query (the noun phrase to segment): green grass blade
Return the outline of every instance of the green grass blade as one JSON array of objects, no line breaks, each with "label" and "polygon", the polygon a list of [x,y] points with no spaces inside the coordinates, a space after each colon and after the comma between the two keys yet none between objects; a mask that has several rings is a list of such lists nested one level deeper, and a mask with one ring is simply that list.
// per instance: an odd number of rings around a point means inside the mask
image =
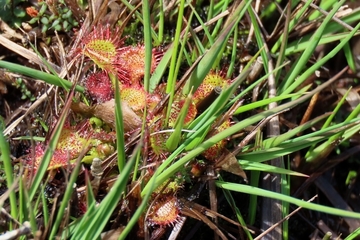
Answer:
[{"label": "green grass blade", "polygon": [[149,89],[150,84],[149,84],[152,60],[152,39],[151,34],[152,26],[151,28],[150,10],[149,1],[144,0],[146,1],[142,1],[142,8],[144,23],[143,21],[144,29],[144,33],[145,53],[145,63],[144,84],[144,88],[148,93]]},{"label": "green grass blade", "polygon": [[189,107],[191,103],[192,99],[192,95],[190,93],[189,95],[186,99],[184,104],[176,120],[174,127],[174,131],[169,137],[166,141],[166,146],[169,150],[171,152],[176,149],[179,144],[181,140],[181,134],[184,126],[184,122],[186,117],[188,113]]},{"label": "green grass blade", "polygon": [[[153,29],[152,27],[151,30],[151,35],[155,45],[159,45],[160,44],[159,39],[156,33]],[[134,6],[129,3],[129,2],[125,0],[121,0],[122,3],[131,11],[132,11],[136,8]],[[139,20],[144,26],[144,20],[142,16],[143,15],[138,12],[140,11],[135,11],[134,15],[135,15],[138,20],[139,18]]]},{"label": "green grass blade", "polygon": [[270,103],[280,101],[285,99],[292,98],[297,96],[301,96],[301,94],[297,93],[295,94],[290,94],[286,95],[278,96],[271,98],[261,100],[251,103],[245,105],[238,108],[234,113],[234,115],[235,115],[262,107],[269,105]]},{"label": "green grass blade", "polygon": [[116,80],[115,89],[115,124],[117,141],[116,142],[118,154],[117,153],[118,163],[118,167],[120,174],[123,170],[125,165],[126,160],[125,157],[125,143],[124,134],[123,117],[122,113],[120,96],[119,81]]},{"label": "green grass blade", "polygon": [[[265,72],[268,73],[269,69],[268,65],[269,63],[268,55],[265,50],[264,45],[265,39],[263,39],[258,22],[253,11],[253,9],[250,4],[250,6],[247,8],[251,21],[252,26],[253,24],[254,33],[256,38],[257,44],[259,49],[263,49],[262,50],[260,53],[262,58],[262,60],[264,67]],[[251,1],[251,0],[247,0],[248,3],[253,1]]]},{"label": "green grass blade", "polygon": [[[312,36],[308,44],[308,46],[304,51],[301,56],[298,60],[289,71],[289,74],[284,78],[287,79],[287,80],[282,88],[282,94],[289,93],[295,89],[294,84],[295,79],[303,69],[306,65],[308,61],[313,53],[319,42],[327,25],[331,20],[331,19],[342,5],[343,5],[346,0],[341,0],[336,4],[335,4],[332,10]],[[300,84],[297,79],[296,84],[296,85]]]},{"label": "green grass blade", "polygon": [[277,199],[283,201],[285,201],[298,206],[315,211],[322,212],[333,215],[345,217],[354,218],[360,219],[360,213],[348,211],[330,207],[312,203],[308,202],[288,196],[274,192],[255,187],[250,186],[242,184],[232,183],[228,182],[216,181],[216,185],[221,188],[226,189],[232,191],[240,192],[253,195]]},{"label": "green grass blade", "polygon": [[[229,3],[231,2],[228,0],[224,0],[226,1],[221,1],[216,4],[217,6],[214,7],[214,12],[217,14],[224,12],[229,8]],[[222,29],[223,25],[223,18],[222,18],[218,20],[211,34],[213,39],[215,39],[218,35],[220,30]],[[216,10],[216,7],[220,9]]]},{"label": "green grass blade", "polygon": [[173,49],[169,70],[169,74],[167,80],[166,93],[170,94],[170,97],[168,103],[168,107],[167,109],[165,122],[167,126],[168,119],[170,115],[171,108],[174,98],[175,91],[176,79],[177,76],[175,75],[178,52],[178,51],[180,40],[180,35],[182,27],[183,19],[184,14],[185,0],[180,0],[180,2],[177,21],[173,43],[174,48]]},{"label": "green grass blade", "polygon": [[[10,156],[10,151],[9,144],[6,140],[5,136],[3,135],[3,131],[5,126],[0,121],[0,160],[3,162],[6,180],[7,189],[8,188],[9,190],[14,183],[14,173],[12,165],[13,165]],[[10,214],[15,220],[19,214],[18,211],[16,196],[15,191],[11,191],[9,196],[10,200]]]},{"label": "green grass blade", "polygon": [[[44,224],[45,228],[48,227],[48,222],[49,224],[50,217],[47,201],[45,194],[41,194],[42,209],[42,213],[44,218]],[[41,192],[45,193],[45,187],[44,184],[41,188]]]},{"label": "green grass blade", "polygon": [[[226,199],[229,204],[235,213],[238,220],[241,225],[242,227],[243,225],[243,229],[248,239],[253,239],[251,234],[247,228],[247,226],[245,220],[244,220],[242,215],[240,211],[236,205],[236,203],[233,197],[232,196],[230,191],[226,189],[223,189],[223,192]],[[219,178],[222,182],[223,180],[221,176],[220,175]]]},{"label": "green grass blade", "polygon": [[[200,16],[197,12],[195,8],[191,5],[189,5],[189,6],[194,14],[195,14],[196,18],[199,22],[202,27],[207,38],[207,41],[208,39],[210,45],[213,45],[214,41],[214,40],[210,33],[208,28],[202,20]],[[211,9],[211,5],[210,8],[208,9]],[[209,15],[208,16],[209,18]]]},{"label": "green grass blade", "polygon": [[[324,57],[322,59],[318,60],[316,64],[313,65],[297,78],[295,82],[287,84],[292,84],[288,87],[283,89],[282,94],[288,94],[290,93],[306,80],[313,72],[319,68],[329,60],[335,56],[352,37],[355,33],[360,27],[360,23],[358,23],[354,29],[342,40],[341,40],[339,44]],[[292,76],[295,77],[295,76],[296,75]]]},{"label": "green grass blade", "polygon": [[[284,176],[284,174],[282,174],[281,179],[282,179],[281,184],[281,193],[286,194],[284,195],[290,196],[290,183],[291,177],[290,175]],[[282,201],[282,217],[284,218],[289,214],[290,210],[290,203],[286,202],[287,201]],[[283,227],[283,235],[284,239],[289,239],[288,234],[289,236],[289,221],[284,221],[282,225]],[[291,165],[288,157],[287,165],[290,171],[290,167]]]},{"label": "green grass blade", "polygon": [[354,72],[358,71],[356,69],[355,61],[353,57],[352,50],[352,49],[349,42],[345,44],[343,48],[344,54],[346,58],[348,65],[353,72]]},{"label": "green grass blade", "polygon": [[[299,40],[298,41],[289,43],[286,49],[285,50],[285,55],[289,56],[299,52],[301,52],[308,48],[311,36],[304,36],[306,37],[302,38]],[[318,45],[324,45],[324,44],[336,42],[345,38],[348,36],[349,32],[343,32],[345,33],[340,33],[329,35],[323,35],[319,41]],[[358,35],[358,33],[357,33],[353,35]]]},{"label": "green grass blade", "polygon": [[56,236],[61,223],[64,221],[64,216],[66,211],[69,211],[69,204],[71,204],[70,200],[73,193],[75,189],[76,183],[75,183],[78,177],[82,163],[81,165],[81,158],[78,158],[75,166],[71,173],[67,188],[66,189],[64,194],[59,208],[58,208],[56,217],[53,226],[51,227],[50,238],[48,239],[55,239]]},{"label": "green grass blade", "polygon": [[149,83],[149,92],[151,93],[155,90],[161,79],[168,65],[172,55],[172,53],[174,50],[174,45],[172,44],[167,50],[156,68],[151,77]]},{"label": "green grass blade", "polygon": [[26,205],[27,201],[25,199],[25,192],[24,194],[25,189],[24,184],[22,180],[20,180],[19,183],[18,199],[19,203],[19,214],[18,218],[19,222],[23,223],[23,222],[28,220],[28,214],[29,216],[28,209],[30,209],[32,208],[28,208],[27,203]]},{"label": "green grass blade", "polygon": [[313,119],[309,121],[304,124],[297,127],[285,133],[278,136],[267,139],[264,141],[263,142],[263,148],[266,148],[275,147],[279,145],[292,137],[296,136],[297,134],[302,132],[311,127],[317,123],[330,115],[330,113],[328,113]]},{"label": "green grass blade", "polygon": [[244,160],[239,160],[239,165],[240,163],[241,167],[243,170],[256,171],[268,172],[280,174],[285,174],[294,176],[305,177],[309,177],[306,175],[301,173],[286,169],[278,167],[277,167],[267,164],[256,162]]},{"label": "green grass blade", "polygon": [[238,32],[238,28],[237,26],[234,30],[233,44],[232,48],[231,57],[229,68],[227,72],[226,78],[227,77],[228,79],[232,75],[234,71],[235,63],[237,56],[237,50]]},{"label": "green grass blade", "polygon": [[[320,3],[319,7],[322,9],[326,11],[326,10],[331,9],[329,8],[337,2],[337,0],[327,0],[325,1],[320,1]],[[316,11],[311,14],[308,19],[310,20],[308,21],[310,21],[314,20],[322,15],[322,13],[316,10]]]},{"label": "green grass blade", "polygon": [[[288,31],[289,32],[295,27],[304,14],[308,9],[312,1],[307,1],[304,5],[298,12],[294,18],[290,21]],[[284,36],[285,34],[283,33],[279,38],[275,44],[273,46],[271,50],[272,53],[276,53],[278,49],[281,45],[283,41]]]},{"label": "green grass blade", "polygon": [[245,2],[241,2],[232,15],[228,25],[224,27],[219,36],[210,49],[206,52],[204,56],[196,67],[191,75],[190,79],[185,85],[183,89],[183,94],[188,94],[193,86],[193,92],[195,92],[198,87],[201,83],[212,67],[214,62],[219,55],[221,50],[229,37],[235,26],[237,26],[237,22],[242,18],[245,13],[246,9],[250,4],[250,2],[245,4]]},{"label": "green grass blade", "polygon": [[86,193],[87,199],[86,198],[87,205],[87,211],[93,212],[95,208],[93,207],[96,205],[96,201],[92,187],[91,182],[89,177],[87,175],[86,180],[86,187],[87,185],[86,191],[87,195]]},{"label": "green grass blade", "polygon": [[[37,79],[39,79],[47,83],[57,86],[61,87],[65,86],[67,89],[65,90],[69,90],[73,85],[72,83],[57,76],[43,72],[17,64],[12,63],[0,60],[0,67],[4,68],[12,72],[18,73],[27,76]],[[84,88],[78,85],[75,88],[75,90],[82,93],[84,92]]]},{"label": "green grass blade", "polygon": [[52,158],[53,153],[56,148],[61,132],[62,127],[63,129],[66,114],[62,114],[61,118],[60,118],[52,139],[51,139],[43,157],[32,183],[29,192],[29,200],[31,201],[33,200],[35,195],[41,184],[43,178],[47,170],[47,168]]},{"label": "green grass blade", "polygon": [[347,236],[344,240],[350,240],[357,239],[360,235],[360,228],[357,228],[356,230]]},{"label": "green grass blade", "polygon": [[130,160],[126,164],[121,174],[119,175],[112,188],[112,191],[109,192],[100,204],[91,215],[86,213],[83,217],[85,219],[74,234],[71,239],[95,239],[99,237],[117,205],[119,201],[123,195],[130,175],[136,160],[136,156],[138,151],[140,151],[140,145],[138,145],[135,150]]},{"label": "green grass blade", "polygon": [[[331,114],[327,119],[323,125],[322,125],[321,129],[324,129],[331,125],[335,116],[339,111],[341,107],[344,103],[351,89],[351,87],[344,95],[335,108]],[[316,146],[314,145],[312,146],[311,146],[305,155],[306,156],[312,152]]]},{"label": "green grass blade", "polygon": [[[305,157],[306,158],[306,162],[311,162],[314,164],[323,157],[323,154],[327,152],[327,149],[333,149],[334,147],[342,142],[346,141],[352,137],[356,132],[360,130],[360,127],[356,126],[352,128],[345,130],[339,130],[339,132],[330,137],[329,138],[328,140],[307,153]],[[360,105],[358,105],[357,108],[352,111],[353,115],[351,113],[348,117],[343,123],[348,123],[356,116],[360,113]]]},{"label": "green grass blade", "polygon": [[159,18],[158,25],[159,23],[158,31],[158,35],[159,43],[161,43],[163,42],[164,34],[165,17],[164,10],[164,5],[162,0],[160,0],[159,3]]},{"label": "green grass blade", "polygon": [[[150,199],[151,195],[153,189],[152,189],[144,196],[140,205],[137,209],[124,229],[119,236],[118,240],[125,240],[127,236],[133,228],[133,227],[137,222],[140,217],[142,217],[143,213],[144,213],[145,209],[148,205],[148,200]],[[156,173],[155,174],[156,176]]]}]

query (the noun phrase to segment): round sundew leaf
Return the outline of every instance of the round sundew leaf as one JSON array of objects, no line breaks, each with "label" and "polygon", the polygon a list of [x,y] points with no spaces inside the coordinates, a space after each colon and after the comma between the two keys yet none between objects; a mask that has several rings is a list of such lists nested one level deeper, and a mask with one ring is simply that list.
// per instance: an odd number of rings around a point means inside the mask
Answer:
[{"label": "round sundew leaf", "polygon": [[119,28],[111,29],[109,25],[103,26],[99,24],[88,34],[84,36],[81,42],[81,46],[73,52],[79,55],[79,53],[84,55],[91,59],[98,67],[102,69],[108,73],[111,73],[121,79],[126,78],[126,72],[123,67],[124,65],[122,61],[119,61],[118,56],[123,49],[122,46],[123,40],[119,38]]},{"label": "round sundew leaf", "polygon": [[153,225],[165,226],[173,224],[178,220],[179,216],[179,210],[177,206],[177,200],[175,196],[170,195],[170,196],[161,197],[154,202],[151,208],[149,215],[147,216],[147,220]]},{"label": "round sundew leaf", "polygon": [[121,101],[126,101],[131,108],[135,111],[141,110],[145,108],[147,100],[147,94],[145,90],[140,86],[123,86],[120,91]]},{"label": "round sundew leaf", "polygon": [[[172,107],[169,118],[168,126],[170,127],[174,127],[177,119],[185,102],[185,99],[181,99],[183,100],[178,100],[173,102]],[[197,111],[195,103],[192,101],[191,100],[188,111],[184,120],[184,127],[188,126],[195,118],[197,113]]]},{"label": "round sundew leaf", "polygon": [[93,99],[100,103],[107,101],[113,98],[114,93],[113,92],[112,84],[106,72],[100,72],[98,73],[94,73],[88,76],[85,83],[86,90]]},{"label": "round sundew leaf", "polygon": [[211,71],[205,78],[193,95],[193,99],[195,103],[196,104],[206,98],[212,91],[214,89],[217,87],[225,87],[229,85],[229,80],[225,79],[222,75],[213,71]]},{"label": "round sundew leaf", "polygon": [[[221,154],[227,143],[228,142],[227,139],[224,139],[216,143],[202,153],[202,154],[207,160],[212,161],[216,161]],[[228,118],[228,120],[223,122],[219,127],[218,126],[214,132],[213,132],[208,136],[206,137],[210,137],[213,136],[222,131],[230,127],[230,121]]]}]

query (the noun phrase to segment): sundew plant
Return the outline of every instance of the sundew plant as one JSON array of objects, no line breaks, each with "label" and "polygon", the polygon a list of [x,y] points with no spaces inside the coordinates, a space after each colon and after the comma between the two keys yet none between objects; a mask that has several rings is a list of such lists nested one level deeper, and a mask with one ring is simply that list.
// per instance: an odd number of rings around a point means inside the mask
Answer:
[{"label": "sundew plant", "polygon": [[[0,19],[0,43],[3,54],[0,61],[0,126],[0,145],[1,203],[3,220],[0,225],[1,239],[205,239],[305,239],[310,236],[319,238],[340,237],[353,240],[360,232],[359,194],[357,172],[359,168],[358,147],[360,105],[358,92],[359,24],[360,15],[356,3],[349,1],[255,1],[246,0],[192,1],[124,1],[51,1],[6,3],[7,7],[22,10],[24,15],[11,22],[11,18]],[[22,81],[21,91],[16,85],[20,77]],[[20,97],[25,91],[32,99]],[[327,231],[319,223],[327,223]]]}]

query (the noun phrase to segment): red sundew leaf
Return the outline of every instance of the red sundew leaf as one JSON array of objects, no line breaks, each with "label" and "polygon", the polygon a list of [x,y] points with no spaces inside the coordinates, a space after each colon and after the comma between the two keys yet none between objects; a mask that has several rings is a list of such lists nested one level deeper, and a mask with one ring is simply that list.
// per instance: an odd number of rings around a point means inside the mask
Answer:
[{"label": "red sundew leaf", "polygon": [[158,132],[162,130],[163,122],[164,119],[160,116],[155,116],[149,121],[150,139],[150,143],[152,151],[156,156],[160,156],[169,152],[166,146],[166,141],[171,133],[165,132]]},{"label": "red sundew leaf", "polygon": [[153,94],[148,94],[147,99],[147,105],[149,109],[149,110],[153,110],[161,100],[162,98],[160,94],[156,93],[151,93]]},{"label": "red sundew leaf", "polygon": [[81,42],[81,47],[75,50],[74,53],[78,55],[83,54],[94,62],[98,67],[102,69],[108,73],[112,73],[120,79],[128,79],[128,75],[124,67],[125,62],[121,61],[117,56],[123,50],[122,46],[124,42],[123,39],[120,39],[120,31],[118,27],[114,29],[110,29],[110,25],[103,26],[100,24],[95,26],[93,30],[89,34],[85,35]]},{"label": "red sundew leaf", "polygon": [[37,17],[39,12],[33,7],[28,7],[25,9],[27,14],[31,17],[33,18]]},{"label": "red sundew leaf", "polygon": [[[69,162],[71,165],[71,160],[76,159],[84,149],[87,150],[94,141],[99,145],[103,142],[115,142],[115,137],[114,133],[108,133],[103,130],[94,130],[88,120],[78,124],[75,126],[69,126],[69,124],[65,124],[61,132],[58,143],[54,152],[51,160],[48,167],[48,170],[68,166]],[[36,171],[42,160],[43,156],[45,152],[46,144],[40,143],[35,146],[35,151],[34,170]],[[31,160],[32,153],[27,160],[27,165],[32,166],[32,158]]]},{"label": "red sundew leaf", "polygon": [[[203,152],[202,154],[207,160],[212,161],[216,161],[222,153],[228,141],[227,139],[224,139],[216,143],[212,146]],[[226,129],[230,127],[230,121],[228,118],[228,120],[221,124],[216,130],[212,132],[210,136],[207,136],[208,138],[217,134]]]},{"label": "red sundew leaf", "polygon": [[[117,57],[119,61],[124,63],[123,67],[129,75],[129,82],[124,81],[127,79],[121,79],[124,84],[140,84],[141,81],[145,73],[145,47],[141,45],[136,46],[129,46],[122,49],[119,53]],[[151,68],[151,73],[154,71],[162,56],[162,52],[156,51],[158,50],[153,50]]]},{"label": "red sundew leaf", "polygon": [[168,196],[163,196],[156,200],[151,207],[150,211],[147,217],[147,221],[149,221],[151,225],[165,226],[172,225],[178,221],[179,219],[179,209],[177,206],[177,199],[174,195],[170,195]]},{"label": "red sundew leaf", "polygon": [[[169,118],[168,125],[170,127],[174,127],[175,124],[179,114],[185,102],[185,99],[181,99],[183,100],[177,100],[173,102],[172,107]],[[184,127],[188,126],[195,118],[197,113],[197,111],[195,103],[192,101],[191,100],[187,114],[184,121]]]},{"label": "red sundew leaf", "polygon": [[87,91],[92,98],[92,99],[97,101],[99,103],[105,102],[113,98],[114,94],[114,90],[113,90],[111,81],[109,78],[108,74],[104,71],[96,73],[90,74],[86,80],[85,85]]},{"label": "red sundew leaf", "polygon": [[193,99],[195,103],[196,104],[206,98],[211,92],[215,87],[224,87],[229,86],[230,82],[230,81],[224,78],[221,73],[217,73],[214,71],[210,71],[210,72],[205,78],[193,95]]},{"label": "red sundew leaf", "polygon": [[127,86],[122,86],[120,92],[120,96],[122,101],[126,101],[129,106],[135,111],[142,110],[145,108],[147,101],[147,94],[143,87],[139,85],[125,85]]}]

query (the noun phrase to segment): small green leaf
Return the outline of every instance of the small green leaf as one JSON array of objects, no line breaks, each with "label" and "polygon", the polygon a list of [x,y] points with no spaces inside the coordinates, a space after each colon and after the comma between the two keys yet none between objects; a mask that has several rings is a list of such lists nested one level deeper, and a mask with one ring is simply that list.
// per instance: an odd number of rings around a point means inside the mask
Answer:
[{"label": "small green leaf", "polygon": [[16,7],[13,12],[16,17],[21,18],[25,17],[26,15],[26,13],[22,8]]},{"label": "small green leaf", "polygon": [[184,124],[185,117],[186,117],[188,113],[189,105],[191,104],[192,98],[191,100],[192,96],[190,93],[189,95],[186,99],[184,104],[176,120],[174,127],[174,131],[170,136],[166,142],[166,146],[171,153],[178,145],[181,140],[181,134]]},{"label": "small green leaf", "polygon": [[49,24],[49,19],[46,17],[42,17],[40,21],[42,21],[40,22],[46,25]]}]

